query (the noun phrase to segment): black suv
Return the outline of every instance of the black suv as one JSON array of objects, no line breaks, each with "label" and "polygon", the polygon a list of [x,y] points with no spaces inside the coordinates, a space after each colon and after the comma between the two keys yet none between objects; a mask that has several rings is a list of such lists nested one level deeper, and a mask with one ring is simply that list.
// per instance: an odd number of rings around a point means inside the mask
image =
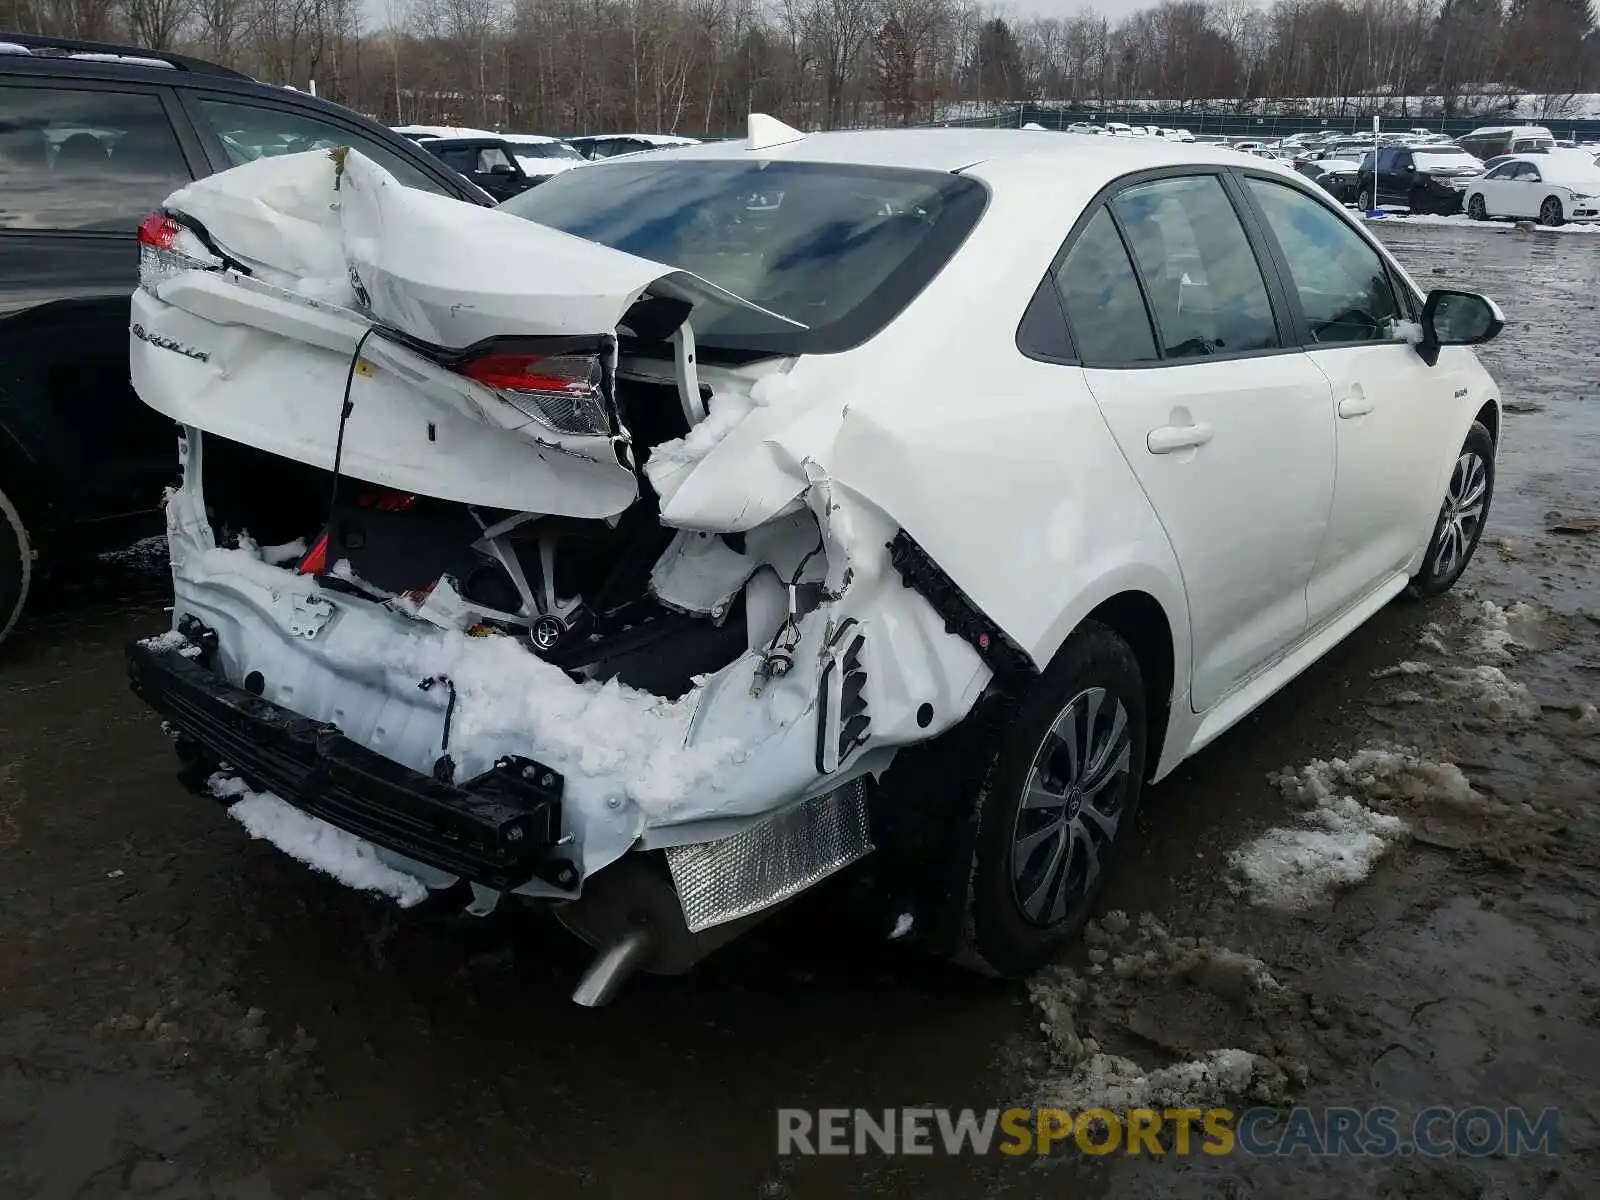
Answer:
[{"label": "black suv", "polygon": [[172,191],[194,179],[261,156],[336,145],[354,147],[383,165],[404,183],[479,204],[493,203],[490,197],[413,143],[347,108],[187,57],[99,43],[0,32],[0,641],[19,616],[35,563],[120,547],[159,527],[159,494],[174,472],[173,426],[140,402],[128,383],[129,299],[138,279],[137,226]]}]

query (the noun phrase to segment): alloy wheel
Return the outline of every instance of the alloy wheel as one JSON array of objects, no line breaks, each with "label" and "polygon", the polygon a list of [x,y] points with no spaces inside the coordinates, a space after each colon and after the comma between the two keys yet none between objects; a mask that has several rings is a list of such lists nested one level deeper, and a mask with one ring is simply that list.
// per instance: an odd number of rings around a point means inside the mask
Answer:
[{"label": "alloy wheel", "polygon": [[1484,220],[1487,216],[1485,202],[1482,194],[1476,194],[1471,197],[1468,207],[1468,214],[1471,219],[1478,220]]},{"label": "alloy wheel", "polygon": [[1540,224],[1553,227],[1562,224],[1563,218],[1562,205],[1557,197],[1548,197],[1540,207]]},{"label": "alloy wheel", "polygon": [[1035,753],[1017,812],[1012,839],[1012,890],[1018,910],[1032,925],[1047,926],[1063,920],[1086,895],[1102,869],[1123,818],[1132,757],[1132,736],[1126,707],[1103,687],[1091,687],[1077,693],[1058,716]]},{"label": "alloy wheel", "polygon": [[1432,572],[1436,577],[1449,578],[1460,570],[1484,520],[1489,471],[1484,461],[1475,451],[1468,450],[1459,457],[1453,469],[1441,513],[1441,521]]}]

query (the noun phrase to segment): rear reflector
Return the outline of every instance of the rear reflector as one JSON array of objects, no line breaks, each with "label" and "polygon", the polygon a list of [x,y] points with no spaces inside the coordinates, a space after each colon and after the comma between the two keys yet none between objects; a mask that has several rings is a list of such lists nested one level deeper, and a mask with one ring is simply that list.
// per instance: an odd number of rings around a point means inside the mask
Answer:
[{"label": "rear reflector", "polygon": [[603,436],[611,432],[604,392],[604,373],[600,357],[592,354],[487,353],[464,363],[459,369],[463,375],[498,392],[510,404],[559,433]]}]

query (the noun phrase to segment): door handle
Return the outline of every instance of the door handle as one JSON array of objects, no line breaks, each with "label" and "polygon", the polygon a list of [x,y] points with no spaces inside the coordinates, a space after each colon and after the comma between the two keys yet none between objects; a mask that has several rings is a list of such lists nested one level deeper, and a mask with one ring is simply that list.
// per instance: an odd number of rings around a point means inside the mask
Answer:
[{"label": "door handle", "polygon": [[1202,446],[1210,441],[1213,435],[1212,427],[1207,423],[1201,422],[1185,426],[1163,426],[1150,431],[1147,435],[1147,448],[1151,454],[1167,454],[1180,450]]},{"label": "door handle", "polygon": [[1340,418],[1348,419],[1365,415],[1371,413],[1375,407],[1374,401],[1363,395],[1347,397],[1339,401],[1337,407],[1337,413]]}]

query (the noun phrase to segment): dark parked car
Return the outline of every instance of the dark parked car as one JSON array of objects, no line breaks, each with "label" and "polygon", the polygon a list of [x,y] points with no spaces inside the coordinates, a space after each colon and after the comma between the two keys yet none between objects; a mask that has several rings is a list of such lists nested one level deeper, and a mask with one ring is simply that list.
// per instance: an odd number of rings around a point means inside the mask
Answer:
[{"label": "dark parked car", "polygon": [[525,172],[517,160],[513,145],[497,138],[461,137],[457,138],[422,138],[417,142],[422,148],[490,194],[497,201],[503,201],[536,185],[541,179]]},{"label": "dark parked car", "polygon": [[1483,163],[1459,147],[1447,145],[1410,147],[1401,145],[1379,147],[1373,156],[1362,162],[1357,183],[1357,206],[1364,211],[1386,205],[1406,208],[1413,213],[1453,215],[1461,210],[1463,196],[1468,182],[1482,173]]},{"label": "dark parked car", "polygon": [[1295,163],[1295,170],[1316,182],[1343,204],[1353,204],[1357,197],[1358,161],[1336,157],[1309,158]]},{"label": "dark parked car", "polygon": [[173,428],[137,399],[128,383],[129,299],[138,279],[140,222],[172,191],[193,179],[260,157],[329,146],[352,146],[380,163],[407,184],[485,205],[491,198],[401,136],[343,107],[187,57],[107,44],[0,33],[0,640],[10,631],[22,609],[35,565],[119,547],[158,528],[161,487],[175,476]]}]

